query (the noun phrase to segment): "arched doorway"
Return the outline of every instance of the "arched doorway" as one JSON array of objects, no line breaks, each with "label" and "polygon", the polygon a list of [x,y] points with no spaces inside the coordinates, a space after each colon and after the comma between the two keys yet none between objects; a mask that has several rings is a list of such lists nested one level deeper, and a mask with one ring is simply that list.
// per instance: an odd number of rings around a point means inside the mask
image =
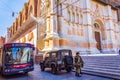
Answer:
[{"label": "arched doorway", "polygon": [[94,34],[96,43],[96,47],[100,52],[101,50],[101,28],[99,24],[98,23],[94,23]]}]

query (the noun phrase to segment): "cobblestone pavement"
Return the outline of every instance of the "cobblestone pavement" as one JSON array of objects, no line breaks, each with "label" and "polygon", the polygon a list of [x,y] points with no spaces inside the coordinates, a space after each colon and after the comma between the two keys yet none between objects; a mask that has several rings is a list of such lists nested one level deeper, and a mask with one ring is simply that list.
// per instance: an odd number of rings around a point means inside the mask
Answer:
[{"label": "cobblestone pavement", "polygon": [[40,69],[39,65],[36,65],[34,71],[30,72],[29,73],[25,75],[23,74],[19,74],[15,75],[7,76],[4,77],[0,76],[0,80],[113,80],[111,79],[101,77],[95,76],[84,74],[83,73],[81,77],[75,77],[75,76],[74,72],[68,73],[64,71],[60,72],[59,74],[55,75],[50,72],[50,70],[45,70],[45,72],[41,72]]}]

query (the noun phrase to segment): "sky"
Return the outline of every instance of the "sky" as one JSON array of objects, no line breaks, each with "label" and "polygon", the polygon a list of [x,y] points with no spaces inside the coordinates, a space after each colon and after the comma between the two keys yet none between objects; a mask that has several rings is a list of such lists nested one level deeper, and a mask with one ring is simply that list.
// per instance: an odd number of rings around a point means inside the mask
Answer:
[{"label": "sky", "polygon": [[[11,25],[12,27],[13,22],[15,21],[17,17],[19,12],[21,11],[24,6],[24,3],[29,1],[27,0],[0,0],[0,36],[4,36],[4,38],[7,33],[7,27],[8,29]],[[12,13],[15,12],[15,16],[13,17],[12,18]]]}]

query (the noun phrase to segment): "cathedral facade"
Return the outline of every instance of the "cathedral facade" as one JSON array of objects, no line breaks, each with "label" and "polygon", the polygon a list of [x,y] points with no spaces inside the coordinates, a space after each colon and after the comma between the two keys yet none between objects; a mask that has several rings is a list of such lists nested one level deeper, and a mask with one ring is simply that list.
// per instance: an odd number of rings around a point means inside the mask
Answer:
[{"label": "cathedral facade", "polygon": [[29,2],[25,4],[24,8],[23,9],[20,13],[18,17],[11,27],[10,27],[8,31],[10,36],[8,41],[11,42],[25,42],[34,44],[38,52],[39,51],[44,51],[62,49],[70,49],[74,51],[78,51],[82,53],[116,53],[120,47],[120,42],[119,44],[120,38],[120,28],[118,16],[118,8],[107,3],[102,0],[29,0]]}]

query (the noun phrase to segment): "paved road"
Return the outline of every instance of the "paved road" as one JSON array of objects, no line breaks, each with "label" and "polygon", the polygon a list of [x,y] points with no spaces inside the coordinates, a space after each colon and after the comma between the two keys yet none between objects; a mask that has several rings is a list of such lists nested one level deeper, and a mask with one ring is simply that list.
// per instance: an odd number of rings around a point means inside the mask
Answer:
[{"label": "paved road", "polygon": [[35,69],[35,70],[31,72],[27,73],[29,74],[23,75],[25,74],[20,74],[9,76],[4,77],[0,76],[0,80],[113,80],[111,79],[100,77],[95,76],[84,74],[83,73],[81,77],[75,77],[74,72],[68,73],[67,73],[64,71],[63,71],[60,73],[56,75],[50,73],[50,70],[46,70],[45,72],[41,72],[38,64],[37,66],[36,64]]}]

